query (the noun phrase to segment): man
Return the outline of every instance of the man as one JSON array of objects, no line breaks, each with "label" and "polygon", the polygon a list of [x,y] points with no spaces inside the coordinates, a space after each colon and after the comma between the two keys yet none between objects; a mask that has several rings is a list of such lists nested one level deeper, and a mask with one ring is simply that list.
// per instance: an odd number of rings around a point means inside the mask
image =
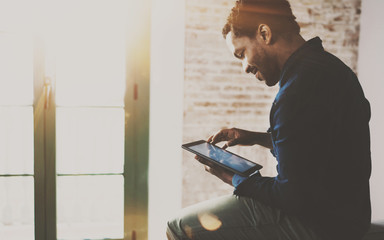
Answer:
[{"label": "man", "polygon": [[168,222],[167,234],[169,239],[289,239],[300,240],[323,239],[348,240],[361,239],[370,226],[371,212],[369,190],[369,180],[371,169],[369,128],[370,106],[354,73],[337,58],[324,50],[318,37],[306,42],[299,34],[300,29],[286,0],[239,0],[233,8],[223,29],[223,35],[231,52],[234,56],[242,61],[244,70],[270,86],[279,84],[280,88],[271,108],[270,117],[270,128],[266,133],[252,132],[235,128],[221,130],[206,140],[214,144],[225,141],[224,148],[236,145],[250,146],[256,144],[270,148],[278,163],[276,177],[263,177],[258,171],[246,179],[216,166],[211,165],[203,159],[195,157],[206,166],[206,170],[235,187],[234,195],[213,200],[184,209],[179,216]]}]

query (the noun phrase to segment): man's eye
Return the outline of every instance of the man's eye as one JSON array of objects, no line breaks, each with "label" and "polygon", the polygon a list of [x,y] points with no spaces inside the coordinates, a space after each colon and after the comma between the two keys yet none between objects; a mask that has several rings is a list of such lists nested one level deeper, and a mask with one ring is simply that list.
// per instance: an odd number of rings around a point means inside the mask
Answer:
[{"label": "man's eye", "polygon": [[235,56],[240,59],[243,59],[244,55],[244,52],[239,52],[241,53],[236,53]]}]

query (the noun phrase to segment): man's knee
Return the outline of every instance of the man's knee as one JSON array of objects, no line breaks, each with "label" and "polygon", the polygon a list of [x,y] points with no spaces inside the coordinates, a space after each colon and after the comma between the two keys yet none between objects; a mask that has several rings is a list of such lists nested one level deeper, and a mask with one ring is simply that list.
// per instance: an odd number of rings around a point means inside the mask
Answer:
[{"label": "man's knee", "polygon": [[171,229],[169,225],[169,223],[167,224],[166,235],[168,240],[177,240],[176,236],[174,235],[172,230]]},{"label": "man's knee", "polygon": [[166,233],[169,240],[178,240],[183,238],[180,238],[180,234],[183,231],[180,226],[180,221],[177,219],[173,219],[169,221],[168,220]]},{"label": "man's knee", "polygon": [[[167,233],[168,239],[173,240],[183,240],[192,239],[192,227],[185,225],[185,222],[188,222],[188,217],[184,216],[181,218],[177,217],[172,219],[168,221],[167,226]],[[181,223],[184,222],[184,224]]]}]

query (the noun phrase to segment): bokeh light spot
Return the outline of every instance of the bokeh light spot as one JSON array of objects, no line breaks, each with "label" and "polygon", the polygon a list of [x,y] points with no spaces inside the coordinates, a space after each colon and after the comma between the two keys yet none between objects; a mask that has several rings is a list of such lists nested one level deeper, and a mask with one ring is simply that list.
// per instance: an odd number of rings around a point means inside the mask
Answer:
[{"label": "bokeh light spot", "polygon": [[200,213],[202,214],[198,214],[198,218],[202,227],[209,231],[214,231],[218,229],[222,226],[222,222],[220,220],[216,215],[209,213]]}]

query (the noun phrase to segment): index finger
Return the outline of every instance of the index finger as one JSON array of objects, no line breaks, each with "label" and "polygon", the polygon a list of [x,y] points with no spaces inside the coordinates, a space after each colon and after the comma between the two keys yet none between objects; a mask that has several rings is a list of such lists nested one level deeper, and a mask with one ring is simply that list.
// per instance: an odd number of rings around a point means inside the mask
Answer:
[{"label": "index finger", "polygon": [[214,135],[213,135],[211,140],[211,144],[215,144],[220,142],[228,140],[227,137],[227,130],[229,129],[223,129],[221,130]]}]

